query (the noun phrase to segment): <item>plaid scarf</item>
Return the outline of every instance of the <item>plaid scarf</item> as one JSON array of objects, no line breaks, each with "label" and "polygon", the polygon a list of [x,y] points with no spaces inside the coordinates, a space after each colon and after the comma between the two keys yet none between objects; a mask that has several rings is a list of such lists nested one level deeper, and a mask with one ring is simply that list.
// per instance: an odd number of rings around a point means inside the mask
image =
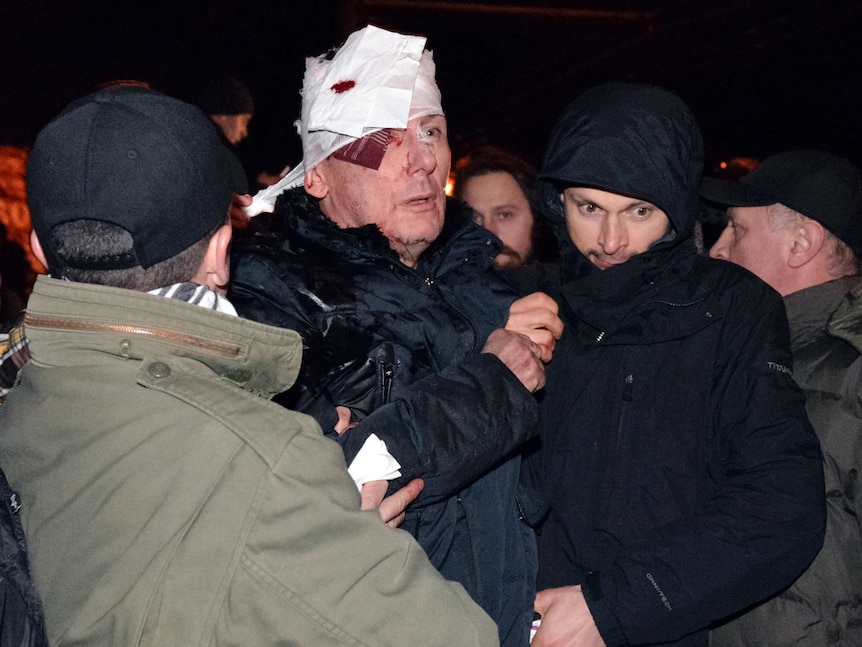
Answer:
[{"label": "plaid scarf", "polygon": [[19,370],[30,358],[27,338],[24,333],[24,321],[25,311],[21,311],[12,323],[7,332],[0,333],[0,404],[10,388],[14,385]]}]

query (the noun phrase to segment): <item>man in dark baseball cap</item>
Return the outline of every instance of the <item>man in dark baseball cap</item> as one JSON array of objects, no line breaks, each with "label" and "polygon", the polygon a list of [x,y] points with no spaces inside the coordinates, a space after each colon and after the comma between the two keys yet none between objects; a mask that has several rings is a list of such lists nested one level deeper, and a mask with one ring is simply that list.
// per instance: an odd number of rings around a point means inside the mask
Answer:
[{"label": "man in dark baseball cap", "polygon": [[[186,269],[171,277],[157,266],[174,258],[226,224],[226,211],[233,194],[245,189],[244,174],[235,157],[220,143],[214,128],[195,107],[142,87],[116,86],[76,101],[40,132],[30,156],[27,173],[28,195],[34,229],[36,249],[41,250],[50,273],[56,277],[146,291],[193,277]],[[223,289],[227,275],[218,278]]]},{"label": "man in dark baseball cap", "polygon": [[[728,225],[710,251],[711,256],[734,262],[755,273],[783,295],[829,280],[858,272],[854,252],[862,243],[862,174],[850,161],[828,152],[815,150],[791,150],[768,157],[739,181],[709,178],[703,180],[701,195],[707,201],[728,209]],[[823,256],[812,255],[816,263],[800,263],[802,250],[809,252],[823,250]],[[795,244],[794,232],[803,234],[801,247]]]},{"label": "man in dark baseball cap", "polygon": [[823,547],[811,565],[790,588],[713,631],[713,647],[750,647],[781,644],[814,647],[829,644],[862,644],[862,611],[857,603],[862,586],[862,534],[857,517],[860,501],[856,475],[862,462],[862,446],[858,441],[862,421],[857,398],[862,386],[862,336],[862,284],[856,252],[862,239],[862,174],[851,161],[821,150],[790,150],[769,157],[739,181],[704,179],[701,192],[704,199],[727,209],[728,225],[710,251],[712,257],[731,261],[755,273],[783,296],[791,334],[795,378],[806,393],[808,414],[822,447],[827,495],[827,528]]},{"label": "man in dark baseball cap", "polygon": [[387,527],[376,513],[360,511],[360,495],[346,469],[340,447],[324,437],[314,419],[266,401],[291,387],[300,369],[303,344],[297,332],[240,319],[224,296],[231,236],[227,212],[234,192],[244,190],[237,162],[223,146],[213,125],[199,109],[142,87],[112,87],[75,102],[41,132],[32,150],[28,176],[35,245],[53,275],[37,279],[24,320],[32,357],[0,409],[0,457],[9,480],[20,493],[34,581],[43,601],[49,642],[93,645],[254,645],[417,644],[496,646],[497,627],[460,587],[442,579],[410,536]]}]

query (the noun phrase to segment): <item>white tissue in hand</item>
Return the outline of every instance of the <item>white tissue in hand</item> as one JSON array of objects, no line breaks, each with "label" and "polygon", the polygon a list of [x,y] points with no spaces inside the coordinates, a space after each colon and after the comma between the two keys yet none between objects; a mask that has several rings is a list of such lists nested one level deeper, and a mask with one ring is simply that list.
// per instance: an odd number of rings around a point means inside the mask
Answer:
[{"label": "white tissue in hand", "polygon": [[377,480],[391,480],[401,476],[400,465],[396,459],[388,452],[385,442],[375,435],[371,433],[347,469],[359,489],[365,483]]}]

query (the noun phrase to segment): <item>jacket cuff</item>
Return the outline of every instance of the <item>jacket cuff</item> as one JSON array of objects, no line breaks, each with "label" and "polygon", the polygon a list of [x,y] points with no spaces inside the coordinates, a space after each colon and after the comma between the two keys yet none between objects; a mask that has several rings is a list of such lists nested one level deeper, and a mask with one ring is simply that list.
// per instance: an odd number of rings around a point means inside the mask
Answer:
[{"label": "jacket cuff", "polygon": [[582,591],[593,620],[607,647],[621,647],[627,645],[627,639],[612,609],[613,589],[613,583],[606,577],[602,577],[600,573],[591,573],[582,584]]}]

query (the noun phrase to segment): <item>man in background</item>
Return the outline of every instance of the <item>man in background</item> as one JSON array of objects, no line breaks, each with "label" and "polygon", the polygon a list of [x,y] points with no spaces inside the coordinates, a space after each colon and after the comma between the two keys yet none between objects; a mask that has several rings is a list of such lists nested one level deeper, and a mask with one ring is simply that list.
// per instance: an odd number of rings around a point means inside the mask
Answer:
[{"label": "man in background", "polygon": [[224,140],[232,146],[236,146],[248,136],[248,127],[254,113],[254,103],[252,95],[245,85],[233,76],[222,75],[215,78],[206,85],[197,100],[197,104],[217,126]]},{"label": "man in background", "polygon": [[494,258],[494,267],[498,270],[515,269],[534,262],[553,262],[556,258],[556,244],[544,218],[542,218],[537,186],[537,171],[523,159],[503,149],[493,146],[483,146],[473,151],[458,162],[455,167],[455,197],[464,201],[473,209],[474,219],[478,224],[495,234],[503,244],[503,250]]},{"label": "man in background", "polygon": [[727,226],[710,251],[711,257],[730,261],[750,270],[782,295],[789,320],[794,377],[805,392],[807,413],[821,443],[825,481],[827,524],[823,547],[812,564],[789,588],[713,631],[710,643],[716,647],[814,647],[862,644],[862,523],[859,518],[862,501],[862,417],[858,400],[862,387],[862,305],[862,283],[856,251],[862,241],[862,175],[852,162],[828,152],[815,150],[790,150],[769,157],[738,181],[704,178],[700,195],[727,210]]}]

